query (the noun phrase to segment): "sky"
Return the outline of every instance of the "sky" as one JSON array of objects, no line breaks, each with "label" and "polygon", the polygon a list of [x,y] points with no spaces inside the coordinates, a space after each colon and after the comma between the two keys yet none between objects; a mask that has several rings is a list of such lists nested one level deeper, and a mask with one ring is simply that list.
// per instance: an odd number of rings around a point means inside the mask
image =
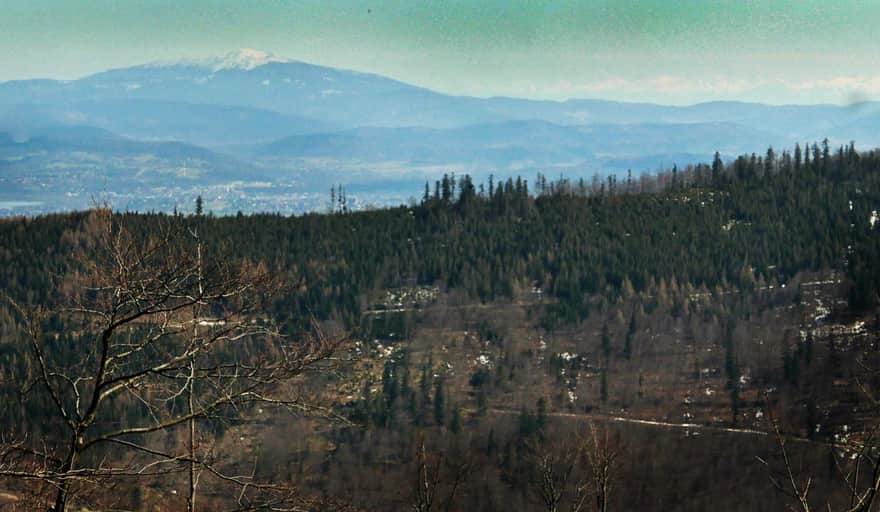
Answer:
[{"label": "sky", "polygon": [[446,93],[481,96],[509,96],[542,99],[592,98],[682,104],[716,100],[740,100],[770,103],[849,103],[880,98],[880,0],[734,0],[724,1],[702,0],[578,0],[383,0],[365,1],[325,0],[1,0],[0,5],[0,81],[36,78],[73,79],[104,70],[155,61],[221,56],[240,48],[256,48],[295,60],[380,74]]}]

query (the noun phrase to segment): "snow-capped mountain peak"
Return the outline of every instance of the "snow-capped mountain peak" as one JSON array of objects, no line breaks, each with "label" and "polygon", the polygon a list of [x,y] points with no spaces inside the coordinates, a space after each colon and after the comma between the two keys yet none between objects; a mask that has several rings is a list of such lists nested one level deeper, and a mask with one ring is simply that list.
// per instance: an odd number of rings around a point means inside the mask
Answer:
[{"label": "snow-capped mountain peak", "polygon": [[211,67],[216,71],[227,69],[251,70],[260,66],[271,63],[279,63],[290,62],[289,59],[278,57],[269,52],[249,48],[245,48],[228,54],[222,58],[214,59]]},{"label": "snow-capped mountain peak", "polygon": [[221,57],[215,57],[200,59],[192,59],[169,61],[160,61],[152,62],[146,66],[151,67],[186,66],[192,66],[208,68],[213,72],[235,69],[249,71],[269,63],[281,63],[292,62],[288,59],[279,57],[269,52],[250,48],[243,48],[229,53]]}]

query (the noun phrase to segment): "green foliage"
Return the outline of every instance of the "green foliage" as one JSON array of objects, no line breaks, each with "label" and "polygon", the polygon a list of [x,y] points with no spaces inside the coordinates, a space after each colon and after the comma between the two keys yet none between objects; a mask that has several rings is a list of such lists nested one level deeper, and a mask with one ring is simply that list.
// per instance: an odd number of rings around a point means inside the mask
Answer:
[{"label": "green foliage", "polygon": [[443,382],[441,379],[436,382],[433,405],[434,407],[434,423],[441,426],[445,424],[446,415],[445,406],[445,402]]},{"label": "green foliage", "polygon": [[478,367],[471,376],[469,380],[469,385],[476,388],[481,388],[487,384],[491,381],[491,372],[484,367]]},{"label": "green foliage", "polygon": [[454,434],[458,434],[461,430],[462,424],[461,412],[457,405],[453,410],[452,416],[450,420],[449,427],[450,431]]},{"label": "green foliage", "polygon": [[604,367],[601,371],[600,380],[600,399],[603,403],[607,402],[608,398],[608,392],[607,371]]},{"label": "green foliage", "polygon": [[601,337],[601,347],[603,355],[606,360],[610,357],[611,351],[611,336],[607,322],[603,326]]},{"label": "green foliage", "polygon": [[623,354],[626,359],[631,359],[632,353],[632,346],[633,340],[637,331],[637,312],[634,305],[625,339]]}]

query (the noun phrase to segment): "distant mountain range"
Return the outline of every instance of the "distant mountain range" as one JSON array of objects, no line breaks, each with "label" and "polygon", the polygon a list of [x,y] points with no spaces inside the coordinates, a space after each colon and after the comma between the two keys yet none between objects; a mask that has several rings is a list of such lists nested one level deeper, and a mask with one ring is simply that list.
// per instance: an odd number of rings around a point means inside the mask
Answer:
[{"label": "distant mountain range", "polygon": [[599,169],[611,156],[632,158],[649,154],[668,154],[684,151],[709,157],[717,150],[732,153],[744,147],[761,147],[779,138],[771,134],[729,123],[649,124],[604,124],[564,126],[538,120],[524,120],[472,125],[454,129],[366,127],[337,132],[291,136],[257,148],[256,155],[263,157],[338,158],[342,155],[363,161],[406,161],[416,165],[449,164],[468,162],[491,169],[504,170],[519,162],[529,162],[535,166],[551,166],[569,163],[585,163]]},{"label": "distant mountain range", "polygon": [[[284,186],[285,194],[317,192],[335,181],[357,187],[368,183],[379,201],[384,182],[390,199],[417,180],[432,179],[445,170],[483,174],[532,176],[536,173],[582,175],[652,171],[661,165],[684,164],[708,158],[716,151],[728,156],[828,138],[834,144],[855,140],[860,147],[880,145],[880,103],[869,102],[848,106],[822,105],[769,105],[734,102],[712,102],[683,107],[593,100],[544,101],[509,98],[478,98],[446,95],[384,77],[292,61],[254,50],[244,50],[216,59],[149,64],[104,72],[73,81],[33,80],[0,83],[0,135],[0,213],[6,196],[50,195],[59,192],[45,183],[38,185],[38,175],[61,188],[63,178],[78,184],[100,180],[104,189],[122,195],[157,186],[180,190],[185,195],[204,187],[233,182],[259,182]],[[78,208],[77,202],[43,201],[47,204]]]}]

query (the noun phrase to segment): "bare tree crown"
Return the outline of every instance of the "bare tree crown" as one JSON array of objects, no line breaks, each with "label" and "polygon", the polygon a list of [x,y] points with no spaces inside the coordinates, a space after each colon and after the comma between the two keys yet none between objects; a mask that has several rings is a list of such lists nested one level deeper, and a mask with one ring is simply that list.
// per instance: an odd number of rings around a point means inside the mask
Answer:
[{"label": "bare tree crown", "polygon": [[[245,421],[266,407],[282,408],[299,413],[331,414],[330,409],[299,393],[297,384],[308,370],[324,371],[342,340],[329,340],[319,332],[293,339],[280,333],[265,312],[267,303],[283,289],[262,264],[234,263],[208,250],[196,230],[182,218],[163,219],[144,238],[134,234],[108,209],[93,210],[81,231],[67,235],[73,270],[61,280],[59,304],[50,308],[29,306],[9,299],[22,322],[33,370],[25,398],[51,402],[51,422],[57,423],[58,439],[35,439],[13,432],[2,446],[0,476],[43,483],[44,499],[54,493],[52,508],[59,511],[95,490],[97,483],[179,471],[190,473],[188,508],[193,509],[200,474],[240,487],[238,504],[245,508],[257,502],[254,495],[290,498],[292,490],[258,482],[252,475],[228,474],[208,446],[199,446],[199,430],[211,424]],[[60,352],[48,346],[59,334],[45,331],[48,320],[76,332],[77,345]],[[168,443],[167,433],[184,432],[185,443]]]}]

